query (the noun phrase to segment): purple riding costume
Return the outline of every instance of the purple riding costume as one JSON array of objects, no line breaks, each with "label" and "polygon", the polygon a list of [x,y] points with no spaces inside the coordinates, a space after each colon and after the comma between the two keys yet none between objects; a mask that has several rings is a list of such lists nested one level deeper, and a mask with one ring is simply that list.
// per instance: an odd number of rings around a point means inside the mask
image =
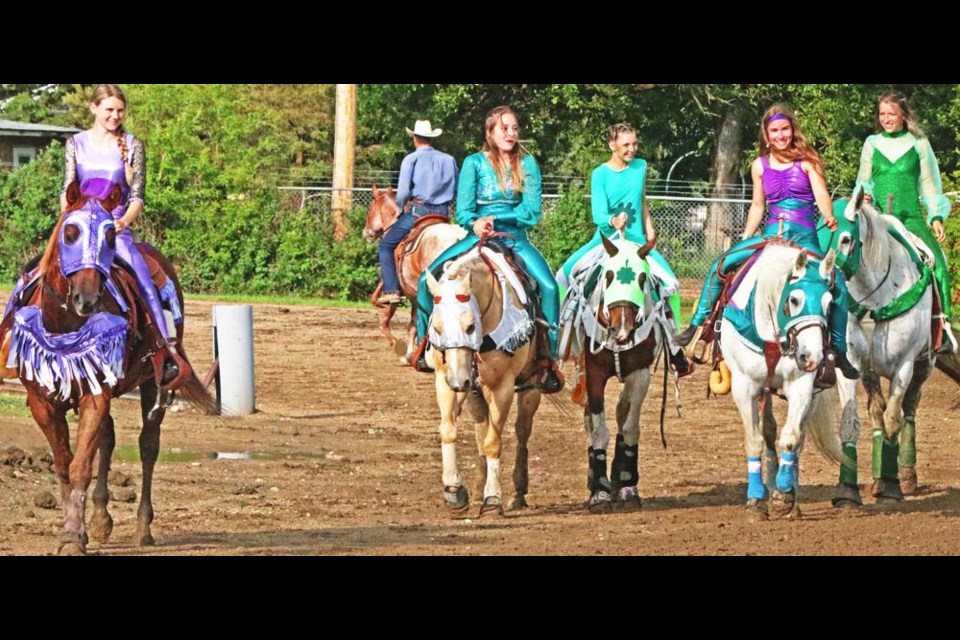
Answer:
[{"label": "purple riding costume", "polygon": [[[127,151],[127,162],[122,158],[119,146],[111,145],[102,149],[91,143],[89,132],[84,131],[68,139],[66,149],[64,192],[71,182],[78,180],[82,195],[107,199],[115,185],[120,185],[122,192],[122,201],[111,213],[114,220],[119,220],[126,212],[129,204],[136,201],[143,204],[146,173],[146,159],[142,143],[131,134],[124,134]],[[149,269],[141,253],[135,245],[133,233],[128,228],[116,235],[116,253],[131,266],[136,276],[141,294],[146,302],[157,327],[164,339],[171,339],[162,309],[160,296],[151,278]],[[160,293],[171,304],[175,322],[179,324],[182,320],[173,283],[168,277]],[[127,175],[127,163],[132,170],[132,177],[128,184]]]}]

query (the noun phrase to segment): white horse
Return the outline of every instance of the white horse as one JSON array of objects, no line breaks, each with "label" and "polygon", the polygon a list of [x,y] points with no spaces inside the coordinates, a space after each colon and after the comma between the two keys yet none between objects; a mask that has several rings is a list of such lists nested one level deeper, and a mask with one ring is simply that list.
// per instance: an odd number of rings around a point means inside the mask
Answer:
[{"label": "white horse", "polygon": [[[832,403],[821,393],[815,393],[815,380],[824,362],[826,323],[832,299],[830,292],[835,259],[833,251],[819,264],[808,260],[807,252],[790,245],[768,244],[724,311],[721,329],[721,348],[732,375],[734,399],[743,419],[748,467],[747,508],[753,518],[767,518],[766,500],[769,486],[772,509],[779,515],[794,516],[799,514],[796,504],[799,481],[799,457],[807,430],[823,453],[837,462],[841,462],[842,454],[834,433]],[[781,389],[788,403],[787,419],[777,440],[777,426],[769,399],[770,391]],[[765,443],[768,461],[766,486],[762,477],[762,457]],[[763,413],[762,432],[759,422]]]},{"label": "white horse", "polygon": [[[841,226],[832,234],[830,247],[837,251],[838,264],[845,273],[852,305],[847,334],[850,359],[861,370],[863,383],[868,395],[868,408],[873,428],[873,495],[879,499],[902,500],[904,493],[912,493],[916,489],[915,457],[915,417],[922,384],[932,372],[935,356],[931,347],[932,288],[933,277],[930,267],[924,264],[917,249],[918,240],[894,217],[880,214],[865,201],[862,189],[858,189],[839,220]],[[861,429],[856,403],[856,382],[841,377],[839,383],[842,412],[840,435],[845,455],[855,463],[843,465],[833,504],[838,507],[862,506],[857,479],[856,445]],[[889,392],[885,400],[880,381],[881,376],[889,380]]]},{"label": "white horse", "polygon": [[[428,271],[427,282],[436,302],[429,324],[430,349],[426,360],[435,369],[436,395],[441,415],[440,430],[445,505],[454,510],[465,510],[469,505],[469,496],[458,467],[456,450],[457,420],[465,404],[473,417],[484,487],[481,515],[492,511],[503,514],[500,466],[503,433],[515,395],[518,406],[516,421],[517,450],[513,475],[515,494],[509,506],[511,510],[525,507],[528,488],[527,444],[532,430],[533,418],[540,404],[541,392],[530,381],[536,374],[536,331],[545,330],[535,326],[525,310],[523,288],[498,254],[486,254],[486,260],[474,249],[448,265],[439,281]],[[524,385],[517,394],[517,383]]]}]

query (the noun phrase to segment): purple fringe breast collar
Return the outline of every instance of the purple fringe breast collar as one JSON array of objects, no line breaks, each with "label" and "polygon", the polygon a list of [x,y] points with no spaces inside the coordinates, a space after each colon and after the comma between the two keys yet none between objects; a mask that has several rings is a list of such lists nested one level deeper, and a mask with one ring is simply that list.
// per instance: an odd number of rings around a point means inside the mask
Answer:
[{"label": "purple fringe breast collar", "polygon": [[82,393],[82,382],[86,382],[91,393],[98,395],[103,393],[102,384],[113,388],[123,376],[123,365],[128,325],[124,318],[105,312],[97,313],[90,317],[79,331],[66,334],[51,334],[43,326],[41,308],[29,306],[16,311],[7,368],[16,368],[25,379],[35,381],[61,400],[69,399],[74,388]]}]

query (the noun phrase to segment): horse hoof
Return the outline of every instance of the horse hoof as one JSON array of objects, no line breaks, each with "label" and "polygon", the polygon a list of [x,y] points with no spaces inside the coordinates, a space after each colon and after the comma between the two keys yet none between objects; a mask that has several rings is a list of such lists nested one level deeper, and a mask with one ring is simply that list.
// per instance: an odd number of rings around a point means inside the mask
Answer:
[{"label": "horse hoof", "polygon": [[479,515],[482,516],[488,513],[494,512],[496,515],[503,516],[504,512],[501,499],[497,496],[490,496],[485,499],[480,509]]},{"label": "horse hoof", "polygon": [[402,366],[410,366],[411,362],[409,357],[405,355],[402,356],[398,358],[399,362]]},{"label": "horse hoof", "polygon": [[587,504],[588,509],[591,513],[598,514],[608,513],[611,512],[612,508],[611,494],[604,490],[598,490],[591,495]]},{"label": "horse hoof", "polygon": [[512,511],[526,509],[528,505],[524,495],[520,494],[516,494],[512,499],[507,510]]},{"label": "horse hoof", "polygon": [[83,536],[71,533],[65,533],[61,535],[59,547],[58,548],[58,555],[63,556],[86,556],[86,544],[83,540]]},{"label": "horse hoof", "polygon": [[858,486],[844,483],[838,483],[835,495],[831,502],[833,507],[837,509],[859,509],[863,505]]},{"label": "horse hoof", "polygon": [[642,502],[636,486],[630,487],[623,487],[618,490],[617,495],[613,503],[614,510],[631,512],[640,510],[642,507]]},{"label": "horse hoof", "polygon": [[768,520],[768,511],[766,503],[758,499],[750,499],[745,506],[746,515],[748,520],[754,522],[762,522]]},{"label": "horse hoof", "polygon": [[900,488],[904,496],[915,494],[918,486],[918,480],[915,468],[911,467],[901,467],[899,475],[900,477]]},{"label": "horse hoof", "polygon": [[874,481],[871,491],[871,495],[875,497],[878,503],[890,503],[901,502],[904,496],[898,480],[890,480],[879,478]]},{"label": "horse hoof", "polygon": [[108,514],[105,517],[92,519],[89,529],[90,535],[100,544],[105,544],[109,539],[112,533],[113,525],[113,520]]},{"label": "horse hoof", "polygon": [[445,488],[443,494],[445,506],[449,509],[456,511],[461,511],[465,509],[469,506],[469,494],[465,487],[461,486],[454,488]]},{"label": "horse hoof", "polygon": [[770,504],[770,508],[776,517],[790,519],[800,516],[797,506],[795,492],[788,492],[774,491],[771,497]]}]

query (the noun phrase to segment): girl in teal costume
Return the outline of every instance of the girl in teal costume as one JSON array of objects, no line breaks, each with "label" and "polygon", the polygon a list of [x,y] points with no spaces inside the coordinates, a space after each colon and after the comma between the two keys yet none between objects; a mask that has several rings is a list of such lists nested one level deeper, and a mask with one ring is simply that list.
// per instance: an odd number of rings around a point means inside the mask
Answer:
[{"label": "girl in teal costume", "polygon": [[[445,263],[472,248],[480,238],[494,231],[512,236],[507,242],[523,261],[530,276],[534,278],[539,286],[543,317],[548,324],[549,358],[543,360],[544,376],[541,383],[542,392],[554,393],[563,388],[563,378],[555,362],[558,355],[559,301],[557,287],[552,270],[539,252],[528,240],[527,230],[537,224],[542,214],[541,174],[537,161],[520,145],[518,119],[512,108],[501,106],[490,110],[485,121],[486,143],[481,151],[465,158],[461,169],[457,200],[456,221],[470,232],[466,237],[445,251],[428,269],[438,275]],[[414,367],[422,371],[427,370],[423,358],[429,321],[434,302],[428,288],[425,273],[419,280],[417,328],[419,346],[412,362]]]},{"label": "girl in teal costume", "polygon": [[[952,291],[946,257],[940,245],[946,238],[944,223],[951,209],[950,202],[943,194],[939,168],[929,142],[920,128],[904,94],[898,91],[888,91],[880,97],[878,119],[883,132],[867,137],[862,150],[857,185],[863,187],[868,199],[878,210],[895,216],[934,253],[934,270],[944,314],[944,333],[940,353],[953,353],[958,347],[949,323]],[[893,211],[887,211],[888,200],[892,195]],[[925,218],[921,209],[921,200],[928,213]]]},{"label": "girl in teal costume", "polygon": [[[816,230],[815,213],[819,207],[823,225],[834,231],[838,225],[826,185],[822,162],[819,156],[802,135],[791,112],[785,106],[775,105],[767,110],[762,119],[759,143],[760,156],[752,162],[753,196],[742,240],[711,265],[691,325],[675,339],[680,345],[687,345],[692,341],[699,327],[707,319],[722,291],[723,284],[716,271],[722,259],[724,273],[731,273],[750,258],[755,251],[752,247],[764,239],[780,236],[815,254],[822,255]],[[835,284],[832,291],[833,302],[828,320],[837,366],[848,379],[859,379],[859,372],[847,358],[846,330],[848,318],[847,303],[848,295],[842,275],[836,270]],[[760,238],[753,238],[768,208],[769,213]]]},{"label": "girl in teal costume", "polygon": [[[610,160],[600,165],[591,173],[591,205],[593,221],[598,226],[595,235],[568,259],[557,274],[557,280],[563,290],[568,287],[573,269],[581,259],[601,244],[601,236],[612,237],[618,232],[622,232],[626,239],[641,245],[656,238],[653,222],[645,196],[645,183],[648,165],[644,159],[635,157],[638,148],[636,131],[628,123],[619,123],[609,127],[607,141],[612,154]],[[665,286],[663,293],[667,298],[676,323],[680,313],[679,283],[668,263],[658,251],[652,250],[648,257],[651,270]],[[673,363],[680,375],[687,375],[694,371],[681,350],[674,357]]]}]

